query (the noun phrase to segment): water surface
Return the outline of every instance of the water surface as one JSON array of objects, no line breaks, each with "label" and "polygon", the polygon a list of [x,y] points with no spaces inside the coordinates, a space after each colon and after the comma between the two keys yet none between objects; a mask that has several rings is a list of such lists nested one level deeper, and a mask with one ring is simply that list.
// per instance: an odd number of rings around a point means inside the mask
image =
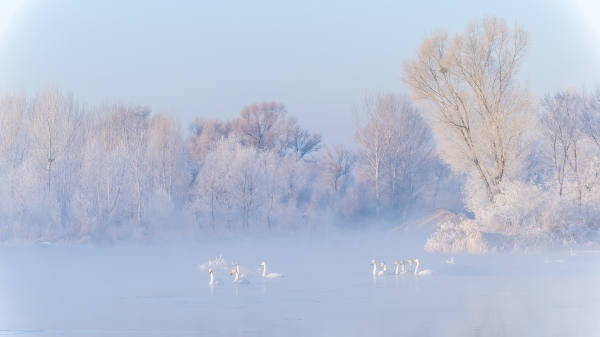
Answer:
[{"label": "water surface", "polygon": [[[312,237],[267,239],[234,239],[196,243],[67,247],[54,245],[0,249],[0,335],[23,336],[361,336],[599,336],[600,330],[600,254],[593,252],[565,252],[474,256],[454,255],[454,264],[445,263],[451,256],[427,254],[422,251],[422,238],[393,237],[381,235],[365,234],[361,236]],[[268,271],[285,274],[279,279],[264,279],[258,276],[249,277],[250,285],[234,285],[232,276],[221,271],[216,275],[227,284],[210,287],[208,272],[198,270],[198,265],[221,256],[226,260],[238,262],[245,268],[257,268],[261,261],[267,262]],[[426,276],[372,276],[370,260],[385,261],[391,268],[394,260],[419,258],[422,269],[432,269],[437,274]]]}]

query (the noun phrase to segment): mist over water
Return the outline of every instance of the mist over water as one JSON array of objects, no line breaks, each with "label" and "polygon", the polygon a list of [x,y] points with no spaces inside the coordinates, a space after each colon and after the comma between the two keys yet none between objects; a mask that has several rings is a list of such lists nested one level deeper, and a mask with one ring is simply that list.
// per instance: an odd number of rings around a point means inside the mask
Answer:
[{"label": "mist over water", "polygon": [[[0,249],[0,335],[39,336],[198,336],[202,335],[229,336],[498,336],[594,336],[600,332],[600,252],[562,252],[518,254],[452,255],[454,263],[449,265],[450,255],[423,253],[424,236],[410,236],[403,233],[355,233],[337,235],[270,238],[225,239],[193,243],[105,246],[77,246],[41,245],[32,247],[4,248]],[[264,279],[257,275],[248,276],[249,285],[235,285],[230,273],[218,272],[215,277],[224,281],[224,285],[209,286],[209,273],[197,267],[220,256],[230,262],[238,262],[243,269],[256,269],[261,261],[267,262],[267,271],[284,274],[282,278]],[[421,261],[420,269],[433,269],[435,274],[426,276],[400,275],[372,276],[371,260],[385,261],[391,270],[395,261],[415,258]]]}]

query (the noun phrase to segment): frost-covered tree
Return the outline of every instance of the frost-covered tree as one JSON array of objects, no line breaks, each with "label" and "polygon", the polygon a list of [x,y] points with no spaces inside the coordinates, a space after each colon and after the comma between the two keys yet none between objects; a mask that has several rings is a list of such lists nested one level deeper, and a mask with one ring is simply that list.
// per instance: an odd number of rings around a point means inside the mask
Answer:
[{"label": "frost-covered tree", "polygon": [[47,190],[52,191],[52,181],[65,171],[65,166],[70,164],[68,160],[75,149],[74,143],[80,124],[79,107],[72,93],[64,97],[56,87],[47,87],[32,100],[28,118],[32,139],[32,154],[38,164],[38,168],[43,174]]},{"label": "frost-covered tree", "polygon": [[234,202],[241,216],[242,222],[242,229],[247,231],[251,219],[263,205],[267,197],[266,188],[268,185],[268,179],[264,165],[264,161],[259,158],[263,154],[252,148],[240,148],[237,149],[235,158],[232,164],[231,172],[230,176]]},{"label": "frost-covered tree", "polygon": [[345,190],[348,178],[354,168],[356,157],[355,152],[341,144],[338,144],[331,147],[325,145],[325,150],[320,161],[323,168],[323,174],[328,185],[336,194],[340,193],[343,194]]},{"label": "frost-covered tree", "polygon": [[0,156],[1,162],[12,168],[17,168],[22,164],[26,157],[28,149],[29,143],[27,126],[25,118],[27,111],[27,98],[23,90],[11,89],[1,93],[0,99]]},{"label": "frost-covered tree", "polygon": [[392,122],[397,105],[393,94],[386,94],[378,93],[371,95],[365,95],[362,106],[354,112],[355,120],[355,137],[360,147],[359,159],[358,162],[359,166],[367,177],[374,193],[376,213],[379,216],[381,201],[381,194],[382,176],[384,168],[384,163],[389,155],[390,140],[391,132],[389,128]]},{"label": "frost-covered tree", "polygon": [[587,96],[586,107],[584,117],[585,123],[585,127],[584,129],[587,135],[591,137],[599,148],[600,146],[600,85],[597,85]]},{"label": "frost-covered tree", "polygon": [[148,133],[148,155],[152,172],[152,190],[161,189],[170,198],[176,197],[180,198],[183,194],[181,190],[188,179],[185,168],[184,149],[183,138],[178,118],[174,117],[168,117],[160,114],[152,117],[150,121]]},{"label": "frost-covered tree", "polygon": [[442,158],[455,170],[473,176],[483,185],[485,193],[490,202],[499,191],[498,187],[507,174],[517,167],[522,158],[520,148],[525,132],[531,129],[534,118],[531,95],[526,85],[519,83],[518,73],[527,53],[529,44],[528,33],[518,25],[510,27],[501,19],[494,17],[486,17],[469,23],[463,32],[452,37],[444,30],[437,30],[422,42],[415,58],[404,60],[402,80],[411,91],[413,98],[422,104],[438,139],[438,144]]},{"label": "frost-covered tree", "polygon": [[128,107],[122,110],[121,121],[120,127],[123,138],[126,157],[130,165],[130,168],[133,172],[136,200],[137,206],[136,217],[137,223],[141,222],[142,207],[147,189],[147,162],[148,122],[148,118],[150,114],[150,109],[146,107],[136,106],[134,107]]},{"label": "frost-covered tree", "polygon": [[226,138],[233,132],[231,123],[227,122],[223,122],[215,119],[207,119],[197,118],[190,124],[190,130],[191,134],[188,140],[188,145],[190,156],[198,165],[202,165],[204,159],[210,151],[214,149],[217,144],[222,138]]},{"label": "frost-covered tree", "polygon": [[390,93],[377,93],[365,96],[362,108],[355,113],[355,136],[359,145],[357,164],[360,174],[366,178],[374,197],[376,215],[380,215],[380,206],[384,205],[392,214],[401,209],[404,214],[411,207],[422,191],[426,184],[427,169],[426,164],[433,147],[431,131],[427,124],[407,97]]},{"label": "frost-covered tree", "polygon": [[322,146],[322,139],[321,135],[317,133],[313,133],[306,129],[300,127],[296,119],[291,117],[287,125],[287,143],[286,148],[290,151],[292,156],[297,160],[305,158],[312,153],[320,150]]},{"label": "frost-covered tree", "polygon": [[[586,105],[584,96],[577,92],[567,90],[557,92],[552,95],[546,95],[541,102],[540,106],[539,117],[541,128],[542,139],[545,145],[544,152],[552,164],[553,168],[556,185],[558,188],[558,195],[562,197],[569,171],[576,175],[577,174],[581,159],[580,148],[584,135],[584,114]],[[581,189],[578,198],[581,202]]]},{"label": "frost-covered tree", "polygon": [[263,102],[250,105],[243,108],[241,112],[241,119],[237,124],[237,133],[241,139],[258,150],[268,150],[275,149],[279,151],[283,150],[286,145],[285,138],[288,120],[286,117],[287,111],[284,105],[274,102]]},{"label": "frost-covered tree", "polygon": [[399,108],[393,117],[389,139],[390,143],[390,154],[385,161],[385,184],[384,191],[387,197],[390,212],[395,213],[398,209],[405,216],[426,188],[430,187],[427,181],[429,174],[429,167],[432,158],[433,142],[431,129],[420,115],[418,110],[407,97],[402,96],[398,98]]}]

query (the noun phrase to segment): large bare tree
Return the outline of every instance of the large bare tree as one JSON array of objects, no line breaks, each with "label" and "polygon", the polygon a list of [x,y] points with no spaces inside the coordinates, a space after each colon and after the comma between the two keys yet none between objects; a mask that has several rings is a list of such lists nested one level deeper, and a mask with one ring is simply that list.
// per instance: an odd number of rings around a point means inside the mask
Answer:
[{"label": "large bare tree", "polygon": [[479,178],[484,187],[490,202],[499,191],[499,184],[519,159],[519,150],[524,134],[530,127],[533,120],[532,97],[526,85],[520,83],[517,75],[529,48],[528,33],[517,24],[510,28],[504,20],[494,17],[485,17],[469,23],[463,32],[452,37],[444,30],[437,30],[423,41],[417,52],[417,57],[404,61],[402,80],[409,88],[413,98],[422,103],[440,141],[440,153],[445,161],[455,170]]}]

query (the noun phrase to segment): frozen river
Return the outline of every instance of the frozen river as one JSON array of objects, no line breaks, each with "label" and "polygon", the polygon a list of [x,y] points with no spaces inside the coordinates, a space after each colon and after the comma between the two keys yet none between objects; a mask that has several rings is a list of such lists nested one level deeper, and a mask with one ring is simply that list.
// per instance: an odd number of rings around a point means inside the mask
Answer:
[{"label": "frozen river", "polygon": [[[451,256],[426,254],[422,250],[422,238],[412,241],[372,234],[361,237],[344,235],[333,238],[297,238],[226,240],[199,243],[101,246],[75,246],[39,245],[32,247],[0,248],[0,335],[19,336],[384,336],[600,336],[600,254],[592,252],[560,253],[502,254],[479,256],[454,255],[454,264],[445,263]],[[261,261],[267,261],[268,271],[284,274],[281,278],[264,280],[259,276],[249,277],[250,285],[234,285],[228,272],[216,274],[226,285],[210,287],[208,271],[198,271],[198,266],[221,255],[225,260],[239,262],[243,268],[257,268]],[[419,258],[422,269],[433,269],[436,274],[427,276],[372,276],[371,259],[393,265],[394,260]]]}]

